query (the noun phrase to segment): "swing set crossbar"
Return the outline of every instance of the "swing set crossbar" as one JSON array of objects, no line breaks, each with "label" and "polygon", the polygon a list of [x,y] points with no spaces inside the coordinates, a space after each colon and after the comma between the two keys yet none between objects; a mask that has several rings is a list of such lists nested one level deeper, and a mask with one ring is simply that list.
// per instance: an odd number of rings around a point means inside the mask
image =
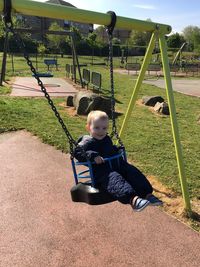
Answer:
[{"label": "swing set crossbar", "polygon": [[[91,11],[54,4],[38,2],[29,0],[16,0],[12,2],[12,11],[16,13],[20,13],[25,15],[36,16],[73,21],[84,23],[89,23],[101,25],[109,25],[111,21],[111,17],[110,14],[106,14],[98,12]],[[156,30],[156,29],[163,34],[169,34],[171,31],[171,26],[163,24],[152,22],[117,16],[116,28],[122,29],[142,31],[147,31],[152,32]],[[4,1],[0,0],[0,12],[4,11],[3,10],[3,5]]]}]

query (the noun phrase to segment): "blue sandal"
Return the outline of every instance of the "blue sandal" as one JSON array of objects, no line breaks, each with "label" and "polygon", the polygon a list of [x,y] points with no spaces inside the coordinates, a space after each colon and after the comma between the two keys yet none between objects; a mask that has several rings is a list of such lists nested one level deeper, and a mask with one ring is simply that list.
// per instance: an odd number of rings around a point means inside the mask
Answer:
[{"label": "blue sandal", "polygon": [[146,199],[143,199],[139,197],[137,197],[134,202],[134,199],[132,204],[131,202],[131,205],[134,211],[141,211],[151,203]]}]

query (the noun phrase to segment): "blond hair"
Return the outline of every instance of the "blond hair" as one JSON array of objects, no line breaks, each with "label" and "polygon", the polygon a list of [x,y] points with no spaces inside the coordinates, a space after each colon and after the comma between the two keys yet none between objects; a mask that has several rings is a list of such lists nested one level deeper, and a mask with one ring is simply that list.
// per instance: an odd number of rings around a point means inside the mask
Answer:
[{"label": "blond hair", "polygon": [[108,119],[108,115],[104,112],[99,110],[94,110],[96,111],[92,111],[88,114],[87,121],[87,125],[91,125],[92,122],[97,119]]}]

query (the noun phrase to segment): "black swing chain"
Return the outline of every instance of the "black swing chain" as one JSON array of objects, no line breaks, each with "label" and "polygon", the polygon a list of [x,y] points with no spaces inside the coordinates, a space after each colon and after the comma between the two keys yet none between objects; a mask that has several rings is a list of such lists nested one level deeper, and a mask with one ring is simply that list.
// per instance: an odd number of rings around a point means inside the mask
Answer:
[{"label": "black swing chain", "polygon": [[[52,109],[54,113],[62,127],[68,139],[70,148],[70,153],[72,158],[74,158],[74,145],[76,148],[77,144],[77,143],[73,138],[67,128],[64,122],[56,108],[47,91],[43,83],[39,77],[35,68],[32,63],[26,50],[25,44],[21,38],[21,36],[14,31],[13,25],[11,20],[11,16],[8,15],[9,12],[6,11],[6,5],[4,10],[5,12],[3,17],[5,24],[7,32],[8,31],[12,33],[16,42],[23,54],[24,58],[25,58],[27,63],[30,68],[30,69],[37,81],[39,86],[40,86],[41,90],[44,94],[44,95]],[[8,0],[4,1],[7,2],[7,1]]]},{"label": "black swing chain", "polygon": [[[52,109],[67,137],[69,142],[71,158],[74,158],[74,146],[77,147],[78,143],[74,140],[66,126],[58,111],[50,97],[43,83],[39,77],[35,68],[32,63],[26,50],[25,44],[19,34],[17,34],[14,30],[12,21],[11,16],[11,0],[4,0],[4,3],[3,18],[6,28],[6,30],[12,33],[15,39],[17,44],[23,53],[23,55],[26,60],[27,64],[30,68],[30,69],[38,83],[44,95]],[[116,15],[114,12],[110,11],[109,10],[108,14],[111,14],[111,24],[106,27],[109,39],[109,58],[110,72],[111,94],[111,108],[112,124],[112,128],[111,139],[114,135],[115,136],[119,142],[120,145],[124,147],[123,143],[120,138],[118,133],[117,130],[115,119],[115,105],[114,90],[113,67],[113,52],[112,39],[112,35],[116,22]],[[82,149],[83,154],[87,157],[84,149]]]},{"label": "black swing chain", "polygon": [[113,31],[116,23],[117,17],[114,11],[109,11],[106,13],[111,15],[111,21],[110,25],[106,26],[106,30],[108,35],[109,45],[109,59],[110,77],[110,81],[111,99],[111,109],[112,127],[112,131],[110,135],[112,139],[114,135],[118,141],[120,145],[120,146],[124,147],[124,145],[122,141],[119,136],[117,129],[115,118],[115,103],[114,86],[113,67],[113,46],[112,42],[113,36]]}]

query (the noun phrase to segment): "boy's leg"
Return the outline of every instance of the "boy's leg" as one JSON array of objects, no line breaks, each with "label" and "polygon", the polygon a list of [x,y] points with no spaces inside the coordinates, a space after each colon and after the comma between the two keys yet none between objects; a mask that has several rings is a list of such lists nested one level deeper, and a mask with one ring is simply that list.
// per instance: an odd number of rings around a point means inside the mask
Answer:
[{"label": "boy's leg", "polygon": [[136,193],[136,195],[140,196],[142,198],[146,198],[147,195],[152,193],[153,191],[153,189],[150,183],[143,173],[138,169],[134,166],[126,162],[121,163],[121,167],[120,172],[127,181],[132,187]]},{"label": "boy's leg", "polygon": [[102,182],[101,183],[101,188],[110,194],[116,199],[125,204],[126,204],[130,203],[131,199],[135,196],[135,192],[132,186],[123,178],[121,174],[115,171],[108,173],[106,179]]},{"label": "boy's leg", "polygon": [[134,211],[141,211],[150,204],[150,202],[137,196],[133,188],[124,178],[121,174],[115,171],[108,173],[107,179],[103,180],[105,181],[101,183],[101,188],[110,194],[116,199],[122,203],[125,204],[130,204]]}]

